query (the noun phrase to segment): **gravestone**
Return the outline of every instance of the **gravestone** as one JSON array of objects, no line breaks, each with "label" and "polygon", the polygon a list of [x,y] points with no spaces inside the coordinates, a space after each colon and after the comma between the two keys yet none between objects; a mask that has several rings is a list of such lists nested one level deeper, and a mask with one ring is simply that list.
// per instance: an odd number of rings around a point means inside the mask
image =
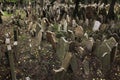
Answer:
[{"label": "gravestone", "polygon": [[69,46],[68,41],[66,41],[64,37],[61,37],[58,42],[57,47],[56,53],[61,62],[62,62],[65,57],[65,56],[68,51]]},{"label": "gravestone", "polygon": [[47,41],[51,43],[54,50],[55,48],[56,50],[56,46],[57,40],[56,42],[55,34],[53,32],[49,31],[46,32]]},{"label": "gravestone", "polygon": [[112,54],[111,53],[112,49],[117,43],[113,37],[109,38],[111,39],[105,40],[104,43],[103,41],[99,47],[97,47],[97,48],[94,52],[94,53],[102,62],[103,67],[103,71],[106,72],[109,68],[110,70],[111,59],[111,55],[114,55]]},{"label": "gravestone", "polygon": [[111,38],[105,41],[105,43],[107,43],[111,49],[117,44],[117,42],[114,37],[111,37]]},{"label": "gravestone", "polygon": [[38,22],[36,28],[36,35],[37,45],[40,46],[42,38],[42,34],[43,32],[41,28],[41,26]]},{"label": "gravestone", "polygon": [[82,47],[86,48],[88,51],[92,51],[92,50],[94,43],[94,39],[92,37],[88,39],[85,37],[81,43]]},{"label": "gravestone", "polygon": [[75,36],[78,37],[82,37],[84,35],[84,31],[82,27],[83,26],[77,26],[74,31],[75,32]]},{"label": "gravestone", "polygon": [[108,68],[109,70],[110,66],[110,53],[111,49],[109,47],[107,43],[102,43],[104,44],[100,45],[99,50],[95,53],[97,53],[97,56],[102,62],[103,71],[106,72]]},{"label": "gravestone", "polygon": [[107,29],[107,25],[105,24],[101,24],[100,31],[105,31]]},{"label": "gravestone", "polygon": [[83,67],[85,75],[89,75],[90,71],[90,69],[88,68],[90,68],[89,64],[89,60],[87,56],[86,56],[84,60],[83,61]]},{"label": "gravestone", "polygon": [[95,21],[94,24],[93,29],[91,29],[95,32],[100,30],[99,29],[101,24],[99,21]]},{"label": "gravestone", "polygon": [[77,59],[75,55],[73,55],[70,63],[73,73],[77,74],[76,73],[77,71],[79,66],[77,65],[79,65],[77,61]]},{"label": "gravestone", "polygon": [[63,69],[67,71],[68,66],[69,66],[71,61],[72,55],[70,52],[67,52],[64,59],[62,63],[62,67],[65,68]]},{"label": "gravestone", "polygon": [[30,77],[27,77],[24,79],[29,80],[30,80]]},{"label": "gravestone", "polygon": [[64,59],[63,59],[61,67],[57,70],[53,69],[55,72],[56,73],[60,72],[64,70],[64,71],[68,71],[67,70],[69,66],[71,61],[72,55],[70,52],[67,52]]}]

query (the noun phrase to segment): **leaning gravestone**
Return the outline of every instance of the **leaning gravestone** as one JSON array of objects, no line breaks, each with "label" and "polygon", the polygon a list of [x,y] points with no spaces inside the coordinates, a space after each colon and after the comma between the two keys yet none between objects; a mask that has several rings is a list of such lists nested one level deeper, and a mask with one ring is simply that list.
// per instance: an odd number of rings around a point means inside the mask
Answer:
[{"label": "leaning gravestone", "polygon": [[56,50],[56,46],[57,40],[56,42],[55,34],[53,32],[49,31],[46,32],[47,41],[51,43],[54,50],[55,48]]},{"label": "leaning gravestone", "polygon": [[57,47],[56,53],[61,62],[62,62],[65,57],[65,56],[68,51],[69,46],[68,41],[66,41],[64,37],[61,37],[58,42]]},{"label": "leaning gravestone", "polygon": [[102,61],[103,71],[107,72],[105,71],[110,68],[110,54],[111,50],[108,45],[107,43],[103,43],[103,44],[99,46],[99,48],[97,52],[97,57],[100,57],[98,58]]},{"label": "leaning gravestone", "polygon": [[109,69],[110,69],[110,65],[111,61],[110,63],[111,58],[110,60],[111,56],[111,51],[112,49],[117,43],[113,37],[111,37],[111,38],[105,41],[96,49],[94,53],[102,62],[103,67],[103,71],[106,72],[108,68]]}]

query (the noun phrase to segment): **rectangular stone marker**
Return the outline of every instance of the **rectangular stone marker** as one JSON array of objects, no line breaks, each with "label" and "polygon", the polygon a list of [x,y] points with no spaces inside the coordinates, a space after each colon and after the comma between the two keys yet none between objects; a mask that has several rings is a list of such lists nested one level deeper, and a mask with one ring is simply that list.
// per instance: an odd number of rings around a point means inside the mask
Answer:
[{"label": "rectangular stone marker", "polygon": [[78,69],[78,65],[79,65],[77,61],[77,59],[75,55],[73,55],[71,60],[70,64],[74,73],[76,73]]},{"label": "rectangular stone marker", "polygon": [[117,44],[117,41],[113,38],[115,37],[111,37],[111,38],[105,41],[109,46],[111,49]]},{"label": "rectangular stone marker", "polygon": [[103,72],[104,70],[105,72],[110,68],[111,60],[111,56],[112,54],[111,53],[112,49],[117,43],[113,37],[111,37],[111,38],[105,41],[99,46],[95,52],[94,52],[97,57],[102,61],[103,68]]},{"label": "rectangular stone marker", "polygon": [[66,54],[68,51],[69,46],[68,41],[66,41],[64,37],[61,37],[59,41],[58,41],[56,53],[58,57],[60,60],[60,61],[64,61],[62,60],[64,59]]},{"label": "rectangular stone marker", "polygon": [[93,28],[94,33],[95,31],[99,31],[99,30],[101,23],[99,21],[95,21]]},{"label": "rectangular stone marker", "polygon": [[56,41],[57,43],[55,36],[55,34],[53,32],[49,31],[46,32],[47,41],[51,43],[54,50],[55,48],[56,50]]}]

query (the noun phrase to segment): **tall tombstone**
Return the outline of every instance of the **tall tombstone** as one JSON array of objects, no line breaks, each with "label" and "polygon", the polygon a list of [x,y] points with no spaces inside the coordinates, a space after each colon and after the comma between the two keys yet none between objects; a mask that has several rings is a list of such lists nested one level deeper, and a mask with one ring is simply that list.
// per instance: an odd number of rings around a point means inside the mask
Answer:
[{"label": "tall tombstone", "polygon": [[56,45],[57,41],[56,42],[55,34],[53,32],[49,31],[46,32],[47,41],[51,43],[54,50],[56,49]]},{"label": "tall tombstone", "polygon": [[89,60],[87,56],[86,56],[84,60],[83,61],[83,67],[85,75],[89,75],[90,71]]},{"label": "tall tombstone", "polygon": [[58,42],[57,47],[56,53],[61,62],[62,62],[65,57],[66,53],[67,53],[69,48],[69,44],[68,41],[66,41],[64,37],[61,37]]},{"label": "tall tombstone", "polygon": [[77,61],[77,59],[75,55],[72,55],[72,58],[70,63],[73,73],[77,74],[76,73],[77,71],[79,66],[77,65],[79,65]]},{"label": "tall tombstone", "polygon": [[63,59],[62,63],[61,68],[57,69],[59,70],[52,69],[55,71],[56,75],[55,76],[55,80],[63,80],[65,78],[63,77],[67,77],[65,75],[67,71],[69,66],[70,66],[71,58],[72,58],[72,54],[69,52],[67,52],[64,59]]},{"label": "tall tombstone", "polygon": [[112,37],[109,39],[104,41],[94,52],[94,54],[102,61],[103,69],[104,73],[105,72],[109,69],[110,69],[111,59],[111,55],[113,55],[111,52],[113,47],[117,44],[117,43],[113,37]]},{"label": "tall tombstone", "polygon": [[111,50],[108,45],[107,43],[102,43],[104,44],[100,45],[97,55],[98,58],[99,56],[99,58],[102,62],[103,71],[106,72],[108,68],[109,70],[110,68],[110,54]]},{"label": "tall tombstone", "polygon": [[10,38],[6,38],[6,41],[4,42],[6,42],[8,54],[10,67],[11,72],[12,80],[16,80],[16,76],[15,69],[14,60],[12,50],[10,43]]}]

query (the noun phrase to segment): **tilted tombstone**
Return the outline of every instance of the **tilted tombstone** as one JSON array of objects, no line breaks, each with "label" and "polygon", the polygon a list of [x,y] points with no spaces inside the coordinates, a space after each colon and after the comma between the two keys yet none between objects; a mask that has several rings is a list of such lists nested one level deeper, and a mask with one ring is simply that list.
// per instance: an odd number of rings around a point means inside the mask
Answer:
[{"label": "tilted tombstone", "polygon": [[111,38],[105,41],[109,46],[111,49],[112,49],[117,43],[114,37],[111,37]]},{"label": "tilted tombstone", "polygon": [[107,25],[105,24],[101,24],[100,30],[103,31],[105,31],[107,27]]},{"label": "tilted tombstone", "polygon": [[46,32],[47,41],[51,43],[54,50],[55,48],[56,50],[56,44],[57,42],[55,38],[55,34],[53,32],[49,31]]},{"label": "tilted tombstone", "polygon": [[56,53],[58,57],[60,60],[60,61],[64,61],[62,60],[64,59],[66,54],[68,51],[69,45],[68,41],[66,41],[64,37],[61,37],[58,42],[57,47]]},{"label": "tilted tombstone", "polygon": [[109,47],[107,43],[102,43],[99,47],[98,51],[95,53],[97,53],[97,57],[102,61],[103,71],[105,71],[106,73],[107,69],[111,68],[110,67],[110,53],[111,49]]},{"label": "tilted tombstone", "polygon": [[111,54],[112,56],[111,51],[112,49],[117,43],[113,37],[109,38],[111,39],[106,40],[96,49],[94,53],[102,62],[103,67],[103,71],[105,71],[106,73],[107,69],[111,69],[110,68],[111,61],[110,63],[111,59]]}]

